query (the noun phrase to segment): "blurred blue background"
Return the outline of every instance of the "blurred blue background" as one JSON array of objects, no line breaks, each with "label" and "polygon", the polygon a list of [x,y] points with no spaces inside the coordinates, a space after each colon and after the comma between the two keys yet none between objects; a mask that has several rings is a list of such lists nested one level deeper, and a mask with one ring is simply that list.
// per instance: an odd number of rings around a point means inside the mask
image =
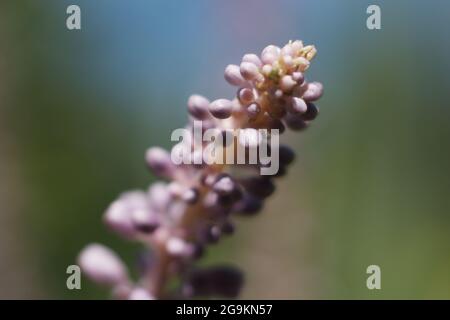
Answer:
[{"label": "blurred blue background", "polygon": [[[107,292],[83,281],[81,291],[66,289],[66,267],[74,262],[79,250],[90,241],[102,242],[114,248],[132,266],[140,247],[120,240],[100,222],[104,209],[121,191],[145,187],[155,179],[144,167],[143,155],[147,147],[155,145],[169,146],[171,129],[180,127],[187,121],[186,102],[190,94],[199,93],[213,99],[232,96],[235,90],[222,79],[226,64],[239,62],[242,55],[249,52],[259,53],[267,44],[282,45],[293,38],[317,45],[318,54],[308,74],[309,78],[323,82],[326,92],[320,103],[321,115],[308,131],[299,135],[288,133],[285,139],[299,152],[297,160],[260,216],[239,221],[237,234],[210,249],[203,264],[229,261],[246,271],[246,283],[242,298],[409,299],[450,299],[450,158],[449,59],[450,1],[426,1],[244,0],[109,1],[3,0],[0,8],[0,298],[108,298]],[[82,31],[66,30],[66,9],[71,3],[81,6]],[[382,291],[366,289],[366,267],[373,264],[380,265],[382,272]],[[371,31],[366,28],[366,9],[371,3],[381,6],[382,30]]]}]

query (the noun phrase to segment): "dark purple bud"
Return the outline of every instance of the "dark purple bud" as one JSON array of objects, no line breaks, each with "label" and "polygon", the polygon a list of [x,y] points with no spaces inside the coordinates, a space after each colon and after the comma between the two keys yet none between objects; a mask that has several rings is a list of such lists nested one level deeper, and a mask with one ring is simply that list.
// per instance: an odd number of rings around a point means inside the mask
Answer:
[{"label": "dark purple bud", "polygon": [[290,130],[298,131],[303,130],[307,128],[307,122],[306,122],[303,120],[301,115],[296,115],[289,113],[288,112],[284,118],[284,121],[288,128],[292,129]]},{"label": "dark purple bud", "polygon": [[265,198],[271,195],[275,190],[275,186],[269,177],[265,176],[257,176],[253,177],[248,177],[241,180],[242,184],[249,193],[258,197]]},{"label": "dark purple bud", "polygon": [[201,244],[194,244],[193,247],[192,256],[194,259],[198,259],[204,256],[205,252],[204,246]]},{"label": "dark purple bud", "polygon": [[221,231],[223,234],[230,235],[234,233],[235,229],[235,228],[234,224],[230,221],[227,221],[223,223],[221,227]]},{"label": "dark purple bud", "polygon": [[210,296],[215,296],[229,298],[233,298],[238,295],[243,284],[244,280],[242,272],[233,267],[227,266],[218,266],[202,269],[197,269],[190,272],[187,277],[183,286],[183,292],[188,292],[192,295],[201,297]]},{"label": "dark purple bud", "polygon": [[284,166],[291,164],[295,158],[295,154],[293,150],[289,146],[285,145],[280,145],[279,150],[279,157],[280,163],[283,167]]},{"label": "dark purple bud", "polygon": [[306,121],[310,121],[315,119],[317,116],[319,112],[318,108],[312,103],[307,103],[307,109],[306,113],[302,114],[301,118]]},{"label": "dark purple bud", "polygon": [[203,238],[207,243],[212,243],[210,244],[217,243],[220,238],[221,234],[221,231],[219,227],[217,226],[212,226],[212,227],[205,228]]},{"label": "dark purple bud", "polygon": [[250,194],[245,194],[241,200],[237,203],[233,209],[236,212],[245,215],[252,215],[257,213],[260,212],[263,207],[263,202],[261,198],[254,196]]}]

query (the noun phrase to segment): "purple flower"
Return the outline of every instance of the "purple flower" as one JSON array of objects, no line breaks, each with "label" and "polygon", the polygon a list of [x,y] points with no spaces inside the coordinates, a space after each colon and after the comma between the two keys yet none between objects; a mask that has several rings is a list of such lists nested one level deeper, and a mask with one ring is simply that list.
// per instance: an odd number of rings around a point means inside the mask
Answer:
[{"label": "purple flower", "polygon": [[[318,109],[315,103],[323,94],[323,87],[319,82],[307,82],[305,74],[317,52],[314,46],[304,46],[301,41],[291,41],[281,48],[274,45],[267,46],[259,56],[252,53],[245,54],[239,65],[231,64],[226,67],[224,77],[227,82],[238,87],[236,95],[233,99],[218,99],[211,102],[201,95],[190,95],[187,104],[189,116],[188,132],[182,141],[173,146],[172,154],[188,154],[193,163],[173,163],[170,152],[158,147],[149,148],[145,156],[146,162],[155,175],[169,182],[154,182],[147,191],[133,191],[122,194],[108,208],[104,216],[105,223],[120,235],[128,239],[141,242],[148,250],[143,264],[141,259],[139,277],[136,281],[129,279],[126,268],[120,260],[110,249],[95,243],[81,251],[78,261],[85,275],[98,283],[110,285],[115,298],[141,300],[172,298],[191,298],[201,296],[236,297],[243,283],[243,276],[239,270],[226,266],[199,269],[193,268],[193,262],[203,255],[208,244],[217,243],[222,236],[232,234],[235,228],[232,218],[235,214],[251,216],[261,211],[267,198],[275,192],[275,178],[285,175],[288,167],[294,160],[295,154],[287,145],[273,146],[264,140],[258,129],[277,129],[282,134],[286,127],[296,131],[305,129],[318,116]],[[202,149],[204,142],[196,141],[193,132],[201,126],[201,134],[212,128],[218,133],[215,137],[227,138],[219,144],[222,152],[209,157],[223,158],[232,150],[240,148],[244,149],[246,162],[253,151],[260,151],[265,148],[278,156],[279,170],[271,176],[260,176],[259,169],[268,167],[268,162],[248,162],[235,164],[207,162]],[[168,285],[172,278],[182,279],[180,287],[174,289]],[[229,132],[238,128],[238,136]],[[258,161],[264,157],[258,154]]]}]

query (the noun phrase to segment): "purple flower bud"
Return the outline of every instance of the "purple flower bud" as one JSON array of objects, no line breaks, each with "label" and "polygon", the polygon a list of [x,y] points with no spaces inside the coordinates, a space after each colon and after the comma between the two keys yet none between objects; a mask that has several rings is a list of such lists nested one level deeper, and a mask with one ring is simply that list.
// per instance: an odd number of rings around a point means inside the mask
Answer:
[{"label": "purple flower bud", "polygon": [[249,62],[255,64],[258,68],[262,67],[262,62],[259,57],[255,54],[245,54],[242,59],[242,62]]},{"label": "purple flower bud", "polygon": [[263,49],[263,50],[261,54],[261,59],[264,64],[271,64],[277,60],[280,54],[280,48],[276,46],[272,45],[270,45]]},{"label": "purple flower bud", "polygon": [[280,145],[279,150],[279,155],[280,165],[285,166],[291,164],[295,158],[295,154],[293,150],[289,146],[285,145]]},{"label": "purple flower bud", "polygon": [[221,233],[228,235],[234,234],[235,228],[234,224],[230,221],[227,221],[223,223],[221,227]]},{"label": "purple flower bud", "polygon": [[307,103],[307,109],[306,113],[302,114],[302,116],[301,116],[303,120],[308,121],[314,120],[317,116],[319,111],[315,104],[311,103]]},{"label": "purple flower bud", "polygon": [[192,258],[197,259],[201,258],[205,253],[205,250],[203,245],[198,243],[193,245]]},{"label": "purple flower bud", "polygon": [[312,83],[308,83],[307,88],[303,95],[303,99],[309,102],[318,100],[323,94],[323,86],[321,83],[317,82],[310,82]]},{"label": "purple flower bud", "polygon": [[263,202],[261,198],[254,196],[250,194],[245,194],[241,200],[237,203],[233,209],[236,212],[245,215],[252,215],[257,213],[260,212],[263,207]]},{"label": "purple flower bud", "polygon": [[247,105],[254,101],[255,95],[254,97],[253,91],[249,88],[243,88],[239,90],[237,95],[239,100],[242,104]]},{"label": "purple flower bud", "polygon": [[295,115],[291,113],[287,113],[285,117],[284,116],[284,121],[285,123],[291,130],[298,131],[306,129],[307,125],[307,123],[302,119],[302,115],[301,114],[297,115]]},{"label": "purple flower bud", "polygon": [[190,188],[183,193],[182,198],[184,201],[190,204],[192,204],[196,203],[199,197],[199,193],[197,189],[195,188]]},{"label": "purple flower bud", "polygon": [[122,262],[114,252],[105,246],[98,244],[91,244],[83,249],[78,258],[78,262],[84,274],[85,274],[92,280],[98,283],[107,285],[114,286],[127,281],[128,276],[127,275],[126,269]]},{"label": "purple flower bud", "polygon": [[257,66],[255,64],[248,62],[242,62],[240,66],[240,72],[243,78],[247,80],[253,80],[260,76],[259,70]]},{"label": "purple flower bud", "polygon": [[260,106],[256,103],[253,103],[249,105],[246,110],[247,112],[247,114],[250,119],[254,119],[260,114],[261,110]]},{"label": "purple flower bud", "polygon": [[217,243],[219,240],[221,235],[221,231],[219,227],[217,226],[210,226],[212,227],[207,227],[204,231],[202,236],[203,240],[204,241],[211,244]]},{"label": "purple flower bud", "polygon": [[[244,279],[241,271],[235,268],[228,266],[217,266],[203,269],[197,269],[190,272],[187,277],[183,286],[183,292],[187,291],[196,296],[216,296],[230,298],[236,297],[238,295],[243,284]],[[185,290],[186,286],[190,288],[190,290]]]},{"label": "purple flower bud", "polygon": [[224,99],[220,99],[213,101],[209,106],[209,110],[213,116],[219,119],[225,119],[231,116],[232,108],[232,104],[230,100]]},{"label": "purple flower bud", "polygon": [[167,183],[161,182],[154,182],[149,188],[148,193],[148,197],[150,204],[151,208],[158,212],[164,212],[169,204],[173,200],[169,190]]},{"label": "purple flower bud", "polygon": [[125,200],[123,195],[121,197],[113,202],[108,208],[105,213],[104,217],[104,221],[111,229],[125,237],[132,237],[135,232],[135,228],[131,218],[131,212],[130,207],[126,199]]},{"label": "purple flower bud", "polygon": [[129,283],[125,283],[127,284],[121,284],[117,285],[112,288],[112,297],[115,299],[120,300],[124,300],[128,299],[129,296],[132,290],[132,289]]},{"label": "purple flower bud", "polygon": [[246,87],[248,85],[247,81],[243,78],[240,72],[240,68],[239,66],[230,64],[226,67],[224,75],[226,81],[230,84],[234,86],[242,87]]},{"label": "purple flower bud", "polygon": [[220,196],[216,192],[212,192],[212,191],[207,193],[203,200],[203,204],[204,206],[208,211],[208,213],[214,216],[225,216],[229,214],[231,208],[229,204],[231,203],[231,196]]},{"label": "purple flower bud", "polygon": [[288,104],[289,110],[291,113],[296,114],[301,114],[306,112],[307,110],[307,105],[305,101],[303,99],[295,97],[293,97],[290,99],[290,103]]},{"label": "purple flower bud", "polygon": [[294,87],[294,88],[292,92],[292,96],[298,97],[301,98],[306,90],[307,90],[308,83],[305,81],[302,82],[302,83]]},{"label": "purple flower bud", "polygon": [[182,256],[186,257],[191,255],[193,251],[193,247],[185,241],[183,239],[175,237],[171,237],[167,242],[166,244],[166,248],[168,252],[172,255],[177,256]]},{"label": "purple flower bud", "polygon": [[304,77],[303,73],[299,72],[294,72],[292,75],[293,80],[297,82],[298,84],[302,84],[304,81]]},{"label": "purple flower bud", "polygon": [[291,91],[297,84],[297,83],[290,75],[286,75],[282,77],[280,81],[280,88],[283,90],[281,91],[287,92]]},{"label": "purple flower bud", "polygon": [[141,232],[146,234],[154,232],[160,225],[159,218],[155,212],[153,212],[148,208],[138,208],[132,212],[132,220],[134,225],[137,230]]},{"label": "purple flower bud", "polygon": [[291,44],[289,43],[285,45],[281,50],[281,54],[284,55],[294,56],[294,51]]},{"label": "purple flower bud", "polygon": [[212,187],[212,185],[216,182],[218,178],[216,174],[213,174],[207,173],[203,175],[201,179],[202,184],[208,187]]},{"label": "purple flower bud", "polygon": [[247,191],[249,193],[258,197],[265,198],[271,195],[275,190],[275,186],[271,180],[271,179],[266,176],[256,176],[252,177],[247,177],[242,179],[241,182]]},{"label": "purple flower bud", "polygon": [[151,170],[158,176],[168,178],[172,177],[176,169],[172,161],[169,153],[165,150],[161,148],[157,147],[153,147],[148,149],[146,153],[146,161]]},{"label": "purple flower bud", "polygon": [[209,100],[204,97],[200,95],[191,95],[188,100],[188,110],[191,115],[195,118],[199,120],[201,120],[205,119],[209,117],[208,107],[210,102],[209,101]]},{"label": "purple flower bud", "polygon": [[284,95],[283,91],[279,89],[277,89],[276,91],[275,89],[274,95],[276,98],[281,99]]},{"label": "purple flower bud", "polygon": [[282,61],[285,67],[289,69],[290,69],[294,66],[294,62],[292,57],[289,55],[282,55]]},{"label": "purple flower bud", "polygon": [[273,70],[273,68],[271,64],[265,64],[261,69],[263,75],[267,77],[269,77],[269,76]]},{"label": "purple flower bud", "polygon": [[291,47],[295,55],[303,48],[303,42],[299,40],[296,40],[291,43]]}]

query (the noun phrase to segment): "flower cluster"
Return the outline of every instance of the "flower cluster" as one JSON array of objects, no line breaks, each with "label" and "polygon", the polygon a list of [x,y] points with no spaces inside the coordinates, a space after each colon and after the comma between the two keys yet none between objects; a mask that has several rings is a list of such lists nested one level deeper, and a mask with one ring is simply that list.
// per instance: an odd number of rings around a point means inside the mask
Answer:
[{"label": "flower cluster", "polygon": [[[261,176],[256,169],[267,164],[235,165],[207,164],[190,134],[172,148],[172,152],[188,151],[194,159],[200,159],[192,164],[174,164],[168,151],[157,147],[150,148],[146,154],[146,162],[153,173],[166,181],[153,183],[147,191],[132,191],[123,194],[109,206],[104,216],[105,224],[127,239],[141,242],[149,248],[139,263],[140,277],[135,283],[131,280],[126,268],[113,251],[99,244],[90,244],[80,254],[78,260],[83,272],[94,281],[111,287],[114,297],[124,299],[157,299],[203,297],[210,296],[233,297],[238,294],[243,282],[243,277],[240,271],[230,266],[216,266],[202,269],[194,267],[194,261],[202,256],[207,244],[215,243],[223,236],[234,232],[233,215],[253,215],[262,209],[264,199],[271,195],[275,189],[273,179],[285,174],[288,166],[294,159],[294,152],[286,145],[279,146],[279,172],[272,176]],[[322,85],[317,82],[307,82],[304,75],[316,53],[315,46],[304,46],[301,41],[291,41],[282,48],[272,45],[265,48],[260,55],[245,54],[240,65],[228,65],[225,70],[225,81],[238,88],[235,99],[219,99],[211,102],[201,95],[191,95],[187,104],[190,120],[188,127],[191,131],[200,121],[203,129],[216,128],[225,135],[229,129],[240,129],[251,133],[259,129],[276,129],[282,132],[288,127],[293,130],[303,130],[317,116],[318,110],[314,103],[323,93]],[[248,150],[261,147],[261,140],[244,139],[238,142]],[[223,150],[234,148],[234,144],[223,144]]]}]

